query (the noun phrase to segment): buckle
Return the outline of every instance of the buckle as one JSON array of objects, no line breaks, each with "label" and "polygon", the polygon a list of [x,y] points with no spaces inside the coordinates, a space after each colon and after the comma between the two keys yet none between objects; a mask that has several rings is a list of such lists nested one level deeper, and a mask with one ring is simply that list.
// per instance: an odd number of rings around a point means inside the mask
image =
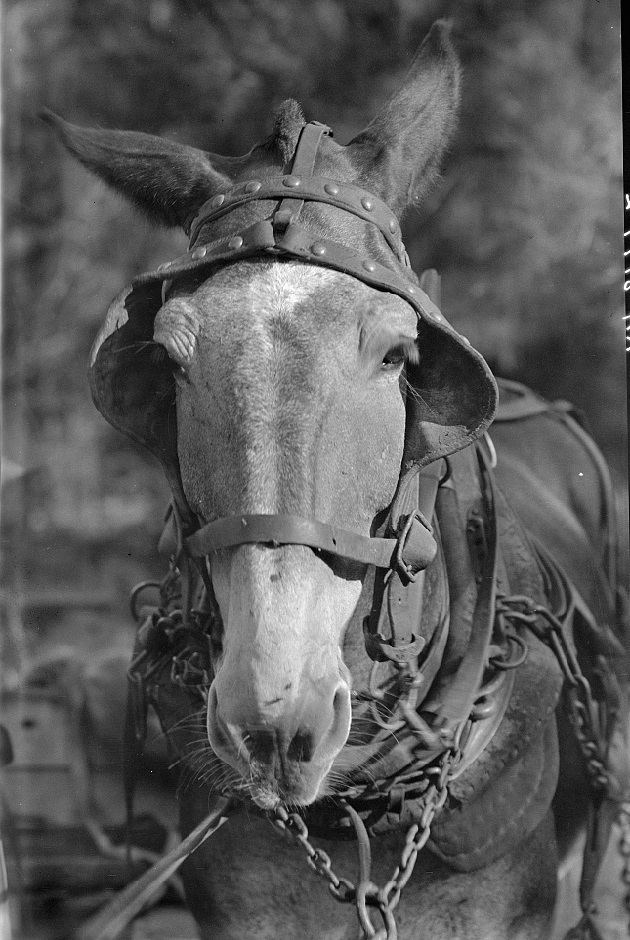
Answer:
[{"label": "buckle", "polygon": [[[435,557],[437,550],[437,545],[433,536],[433,528],[421,511],[417,509],[407,516],[399,536],[395,553],[395,566],[411,583],[417,579],[419,573],[427,567]],[[413,529],[413,544],[409,539]],[[404,556],[406,551],[408,561]]]}]

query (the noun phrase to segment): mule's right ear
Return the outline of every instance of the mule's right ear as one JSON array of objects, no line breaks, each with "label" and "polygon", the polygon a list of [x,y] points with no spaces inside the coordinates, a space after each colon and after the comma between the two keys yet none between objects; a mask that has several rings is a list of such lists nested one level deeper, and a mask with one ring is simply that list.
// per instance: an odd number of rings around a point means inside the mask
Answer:
[{"label": "mule's right ear", "polygon": [[43,119],[53,126],[61,140],[72,155],[146,215],[153,221],[171,227],[184,226],[202,204],[216,193],[231,187],[230,178],[214,167],[211,156],[193,147],[181,145],[146,133],[84,128],[70,124],[49,110],[40,113]]}]

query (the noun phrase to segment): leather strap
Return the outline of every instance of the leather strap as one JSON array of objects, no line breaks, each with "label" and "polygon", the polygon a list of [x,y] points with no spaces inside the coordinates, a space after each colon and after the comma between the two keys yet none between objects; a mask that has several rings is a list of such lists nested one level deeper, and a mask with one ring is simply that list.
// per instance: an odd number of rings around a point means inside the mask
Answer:
[{"label": "leather strap", "polygon": [[[307,185],[313,177],[318,148],[323,135],[331,135],[332,131],[324,125],[313,121],[302,128],[295,151],[292,164],[292,175],[283,179],[283,188],[282,199],[273,216],[273,222],[274,230],[284,231],[292,223],[296,222],[304,205],[303,186],[305,181]],[[292,189],[294,194],[293,199],[291,195]],[[307,177],[303,182],[302,176]]]},{"label": "leather strap", "polygon": [[427,566],[435,555],[437,548],[431,533],[418,518],[414,518],[404,541],[391,538],[370,538],[351,531],[290,514],[262,515],[253,514],[225,517],[203,526],[185,540],[187,551],[194,557],[201,557],[217,551],[241,545],[259,543],[276,547],[285,544],[295,544],[304,545],[358,562],[388,568],[397,565],[397,552],[405,565],[415,572]]},{"label": "leather strap", "polygon": [[575,410],[572,405],[567,402],[560,400],[550,403],[526,386],[517,382],[501,378],[496,381],[500,391],[511,393],[515,397],[506,401],[504,397],[500,396],[499,405],[492,423],[516,421],[553,412],[570,412]]},{"label": "leather strap", "polygon": [[[380,576],[380,583],[375,584],[374,602],[368,628],[366,632],[366,647],[369,655],[378,662],[387,659],[398,659],[396,652],[410,654],[412,645],[422,622],[422,612],[425,581],[425,569],[419,570],[416,578],[399,565],[392,571]],[[401,519],[409,518],[415,513],[426,522],[432,518],[438,486],[443,474],[444,463],[440,460],[421,470],[416,465],[402,478],[398,494],[393,504],[390,519],[390,530],[395,532],[399,528]],[[420,534],[420,528],[416,526],[416,533]]]},{"label": "leather strap", "polygon": [[492,477],[486,465],[482,449],[476,446],[475,451],[479,459],[481,482],[485,505],[485,524],[486,550],[482,562],[482,573],[480,578],[473,622],[473,628],[469,645],[452,682],[446,689],[437,706],[437,726],[454,734],[462,727],[462,719],[467,719],[472,710],[477,692],[481,685],[489,647],[491,642],[495,616],[498,556],[497,517]]},{"label": "leather strap", "polygon": [[[276,219],[281,209],[290,209],[295,221],[298,215],[297,208],[293,203],[312,201],[329,205],[341,209],[377,226],[398,258],[404,263],[404,247],[397,219],[385,203],[377,197],[353,184],[340,182],[326,177],[298,176],[271,177],[260,181],[249,181],[236,187],[225,194],[221,200],[216,195],[202,206],[191,230],[190,245],[192,251],[203,227],[218,220],[240,206],[253,201],[268,200],[283,200],[275,215]],[[298,185],[289,186],[296,181]]]},{"label": "leather strap", "polygon": [[191,250],[179,258],[160,266],[156,271],[142,274],[134,282],[134,286],[158,282],[191,272],[260,255],[266,252],[278,256],[287,256],[347,273],[375,288],[396,294],[404,299],[418,312],[432,321],[439,328],[443,328],[458,341],[464,343],[463,339],[448,326],[446,319],[424,291],[408,277],[356,251],[330,239],[315,236],[298,223],[290,224],[284,233],[274,230],[271,220],[261,220],[234,236],[227,235],[211,243]]},{"label": "leather strap", "polygon": [[321,122],[311,121],[303,126],[299,136],[292,163],[292,174],[313,177],[316,159],[322,136],[332,136],[332,129]]}]

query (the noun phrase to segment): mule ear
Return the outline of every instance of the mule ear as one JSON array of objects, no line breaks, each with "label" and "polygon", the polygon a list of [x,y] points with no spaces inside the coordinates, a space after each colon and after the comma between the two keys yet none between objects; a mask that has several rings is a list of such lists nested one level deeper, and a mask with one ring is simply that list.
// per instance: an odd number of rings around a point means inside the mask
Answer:
[{"label": "mule ear", "polygon": [[420,203],[438,176],[443,155],[455,129],[459,99],[459,62],[450,38],[450,24],[438,20],[427,35],[409,71],[404,83],[364,131],[348,144],[347,153],[360,174],[360,184],[378,195],[400,216],[408,205]]},{"label": "mule ear", "polygon": [[133,204],[153,221],[170,227],[185,226],[187,221],[205,201],[218,191],[231,185],[228,177],[214,169],[209,155],[195,148],[178,144],[146,133],[85,128],[70,124],[52,112],[45,109],[40,116],[53,126],[67,150],[86,167]]}]

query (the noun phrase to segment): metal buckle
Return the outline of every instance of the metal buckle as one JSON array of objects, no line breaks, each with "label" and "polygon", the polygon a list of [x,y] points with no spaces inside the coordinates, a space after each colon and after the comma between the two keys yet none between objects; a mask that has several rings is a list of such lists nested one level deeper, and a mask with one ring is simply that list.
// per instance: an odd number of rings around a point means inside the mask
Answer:
[{"label": "metal buckle", "polygon": [[418,520],[431,536],[433,535],[433,530],[432,526],[420,510],[416,509],[408,515],[398,539],[395,555],[395,564],[399,571],[411,582],[415,582],[422,569],[415,571],[404,561],[403,554],[407,539],[415,521]]}]

